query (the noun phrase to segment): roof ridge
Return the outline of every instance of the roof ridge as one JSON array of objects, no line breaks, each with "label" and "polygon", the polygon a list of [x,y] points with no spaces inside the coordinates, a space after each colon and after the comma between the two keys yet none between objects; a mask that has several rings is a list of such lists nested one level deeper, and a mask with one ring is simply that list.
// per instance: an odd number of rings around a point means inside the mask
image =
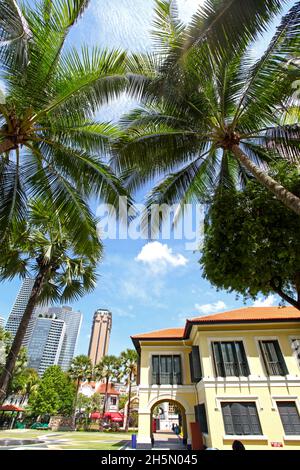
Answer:
[{"label": "roof ridge", "polygon": [[192,323],[208,323],[219,322],[223,323],[238,322],[245,323],[243,322],[276,321],[292,320],[290,319],[300,320],[300,311],[294,307],[290,306],[270,306],[262,307],[247,306],[236,309],[220,312],[208,315],[204,315],[187,319],[184,327],[173,327],[155,330],[149,332],[131,336],[132,340],[145,339],[179,339],[185,337]]}]

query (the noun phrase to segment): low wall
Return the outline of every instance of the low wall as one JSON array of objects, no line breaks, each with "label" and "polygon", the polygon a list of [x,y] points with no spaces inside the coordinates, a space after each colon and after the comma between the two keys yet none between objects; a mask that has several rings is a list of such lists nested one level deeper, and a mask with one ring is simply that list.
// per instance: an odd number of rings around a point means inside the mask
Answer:
[{"label": "low wall", "polygon": [[52,431],[73,431],[75,430],[73,417],[65,416],[54,416],[50,418],[49,427],[50,427]]}]

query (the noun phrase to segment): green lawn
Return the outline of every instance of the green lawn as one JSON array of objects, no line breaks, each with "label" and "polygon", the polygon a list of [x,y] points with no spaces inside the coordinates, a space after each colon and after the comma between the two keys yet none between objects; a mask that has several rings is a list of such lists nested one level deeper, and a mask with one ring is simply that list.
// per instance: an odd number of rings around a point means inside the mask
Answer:
[{"label": "green lawn", "polygon": [[[87,432],[59,432],[32,430],[11,430],[7,431],[0,431],[0,440],[19,439],[38,439],[41,443],[31,445],[26,447],[44,448],[56,450],[60,449],[65,450],[118,450],[131,440],[131,433],[117,432],[119,433]],[[0,447],[1,450],[5,447]]]}]

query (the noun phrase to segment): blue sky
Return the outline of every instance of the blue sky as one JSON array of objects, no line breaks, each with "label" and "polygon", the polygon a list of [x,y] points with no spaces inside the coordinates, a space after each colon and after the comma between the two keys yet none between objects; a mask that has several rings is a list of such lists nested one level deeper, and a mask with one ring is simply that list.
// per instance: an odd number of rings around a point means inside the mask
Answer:
[{"label": "blue sky", "polygon": [[[181,326],[186,318],[243,306],[243,300],[237,300],[235,295],[217,291],[201,277],[201,272],[198,260],[201,254],[186,250],[185,240],[161,240],[155,244],[149,246],[145,240],[106,240],[104,258],[99,267],[99,281],[94,292],[73,304],[73,308],[81,310],[83,318],[77,353],[87,353],[93,313],[98,308],[108,308],[113,313],[113,324],[110,347],[110,354],[117,354],[124,349],[132,346],[130,335],[162,328]],[[84,44],[97,44],[103,47],[125,48],[130,51],[140,51],[149,49],[151,45],[150,31],[153,12],[153,4],[151,0],[91,0],[90,6],[79,23],[74,28],[70,36],[70,44],[77,46]],[[7,318],[20,286],[20,280],[0,284],[0,316]],[[117,119],[122,112],[127,112],[133,104],[125,95],[114,103],[100,110],[98,118],[104,121]],[[197,0],[178,0],[181,18],[186,21],[201,2]],[[266,36],[255,45],[254,54],[259,55],[265,48],[276,26],[275,21],[273,26]],[[278,299],[272,296],[267,299],[260,299],[258,304],[272,305],[278,303]],[[288,2],[290,6],[295,2]]]}]

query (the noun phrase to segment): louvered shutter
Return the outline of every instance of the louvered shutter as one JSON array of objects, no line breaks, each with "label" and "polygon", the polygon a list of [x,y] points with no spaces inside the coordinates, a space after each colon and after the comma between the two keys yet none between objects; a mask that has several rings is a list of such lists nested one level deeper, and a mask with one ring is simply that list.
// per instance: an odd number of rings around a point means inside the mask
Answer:
[{"label": "louvered shutter", "polygon": [[199,347],[197,346],[193,346],[192,349],[192,356],[193,372],[194,382],[199,382],[202,378],[202,372],[201,367],[200,356]]},{"label": "louvered shutter", "polygon": [[222,411],[224,424],[225,432],[228,435],[233,435],[235,434],[232,417],[231,412],[231,408],[230,403],[223,403],[222,406]]}]

